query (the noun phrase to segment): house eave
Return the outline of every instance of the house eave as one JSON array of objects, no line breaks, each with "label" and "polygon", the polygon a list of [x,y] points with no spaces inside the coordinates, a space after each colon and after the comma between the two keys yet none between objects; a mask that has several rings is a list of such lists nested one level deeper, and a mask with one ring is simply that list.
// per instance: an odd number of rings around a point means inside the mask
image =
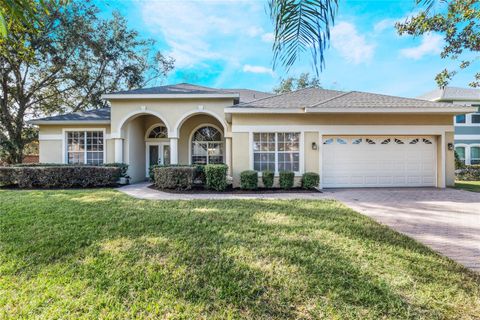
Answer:
[{"label": "house eave", "polygon": [[397,113],[401,114],[406,113],[411,113],[418,114],[416,113],[427,114],[465,114],[475,112],[477,108],[468,107],[452,108],[441,107],[437,108],[427,107],[429,108],[305,108],[305,113],[365,113],[369,114],[376,113],[382,113],[393,114]]},{"label": "house eave", "polygon": [[304,109],[302,108],[249,108],[245,107],[245,108],[241,107],[243,108],[228,107],[230,108],[225,108],[224,111],[227,114],[247,114],[251,113],[266,114],[292,114],[305,113]]},{"label": "house eave", "polygon": [[98,125],[109,124],[112,122],[109,120],[32,120],[27,122],[30,124],[37,125],[90,125]]},{"label": "house eave", "polygon": [[237,93],[230,93],[226,94],[105,94],[101,96],[102,99],[107,100],[116,100],[137,99],[207,99],[230,98],[238,98],[241,96]]}]

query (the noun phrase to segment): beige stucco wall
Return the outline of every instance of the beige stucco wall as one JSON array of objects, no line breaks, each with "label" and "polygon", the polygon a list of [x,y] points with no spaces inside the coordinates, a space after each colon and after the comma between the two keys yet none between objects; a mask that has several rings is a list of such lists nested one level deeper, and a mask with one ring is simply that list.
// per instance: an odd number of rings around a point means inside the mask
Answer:
[{"label": "beige stucco wall", "polygon": [[[298,126],[298,131],[304,131],[304,171],[320,172],[319,160],[321,149],[318,132],[322,133],[322,125],[329,126],[378,126],[382,126],[388,129],[390,125],[401,126],[408,134],[419,135],[416,128],[423,126],[427,128],[441,127],[453,129],[452,115],[444,115],[432,114],[428,115],[376,114],[279,114],[275,115],[269,114],[258,114],[254,115],[242,114],[232,114],[233,142],[233,153],[232,157],[234,182],[238,185],[240,171],[251,169],[250,158],[246,150],[249,150],[249,134],[245,132],[236,132],[241,127],[250,127],[254,131],[256,126],[270,126],[280,132],[282,127],[289,126],[294,128]],[[445,135],[445,178],[447,186],[454,186],[454,157],[453,152],[448,150],[448,142],[453,143],[454,133],[450,130],[446,130],[440,134],[429,134],[437,137],[437,177],[440,185],[443,180],[441,134]],[[317,132],[300,126],[318,126]],[[312,142],[316,142],[320,150],[312,150]],[[351,132],[355,132],[355,127],[352,127]],[[409,132],[408,126],[413,126]],[[363,135],[359,131],[357,135]],[[236,144],[240,141],[240,145]]]},{"label": "beige stucco wall", "polygon": [[110,126],[106,125],[39,125],[39,161],[42,163],[64,163],[65,159],[63,159],[63,146],[64,130],[94,129],[105,130],[106,136],[106,162],[113,162],[114,158],[114,154],[113,141],[109,140],[110,130]]},{"label": "beige stucco wall", "polygon": [[195,113],[204,114],[210,114],[220,120],[226,127],[226,134],[230,135],[230,128],[225,120],[224,107],[234,104],[232,99],[163,99],[141,99],[137,100],[112,100],[111,107],[112,112],[111,116],[112,130],[113,135],[123,134],[121,126],[130,118],[143,113],[155,115],[161,119],[169,129],[171,136],[175,136],[179,133],[176,130],[180,121]]},{"label": "beige stucco wall", "polygon": [[451,115],[435,115],[437,114],[426,115],[414,114],[416,115],[402,114],[310,114],[257,114],[253,115],[243,114],[234,114],[232,117],[232,124],[235,125],[331,125],[335,124],[342,125],[433,125],[453,125],[453,119]]}]

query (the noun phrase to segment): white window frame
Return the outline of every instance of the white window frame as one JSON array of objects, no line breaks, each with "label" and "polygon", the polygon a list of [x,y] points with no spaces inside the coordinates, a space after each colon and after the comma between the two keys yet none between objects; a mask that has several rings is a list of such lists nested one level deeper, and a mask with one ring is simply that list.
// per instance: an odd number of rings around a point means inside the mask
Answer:
[{"label": "white window frame", "polygon": [[[250,170],[254,170],[254,133],[275,133],[275,170],[274,174],[277,178],[279,176],[278,165],[278,133],[299,133],[299,171],[294,171],[295,176],[301,176],[304,172],[304,155],[305,151],[304,142],[304,131],[291,129],[281,130],[275,130],[261,129],[257,130],[255,129],[249,132],[249,152],[250,160],[249,158],[250,166]],[[263,174],[259,170],[258,175],[260,176]]]},{"label": "white window frame", "polygon": [[[103,132],[103,161],[104,165],[106,162],[107,148],[106,139],[107,141],[106,133],[106,129],[104,128],[63,128],[62,131],[62,154],[63,164],[68,164],[68,156],[67,147],[68,149],[67,136],[68,132],[82,132],[86,133],[88,131],[92,132],[93,131]],[[85,152],[84,159],[86,162],[86,153],[87,151],[85,147]]]},{"label": "white window frame", "polygon": [[[200,128],[209,126],[214,128],[219,131],[222,137],[222,141],[206,141],[204,142],[211,143],[218,143],[222,144],[222,163],[225,163],[226,158],[225,151],[226,153],[225,147],[226,147],[224,131],[216,125],[214,124],[208,123],[204,123],[195,127],[191,132],[189,138],[188,152],[189,160],[189,165],[192,165],[192,150],[193,136]],[[209,160],[208,151],[207,149],[207,164],[209,164]]]},{"label": "white window frame", "polygon": [[472,156],[471,149],[474,147],[480,148],[480,144],[470,144],[468,150],[469,148],[469,164],[472,165]]}]

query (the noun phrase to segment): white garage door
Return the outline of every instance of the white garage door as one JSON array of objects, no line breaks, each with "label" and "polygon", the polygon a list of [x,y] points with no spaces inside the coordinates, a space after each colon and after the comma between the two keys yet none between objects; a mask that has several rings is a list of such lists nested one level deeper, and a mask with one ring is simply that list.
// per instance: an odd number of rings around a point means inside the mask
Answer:
[{"label": "white garage door", "polygon": [[323,141],[323,162],[322,167],[323,187],[327,188],[350,187],[389,187],[436,186],[436,143],[434,137],[424,136],[413,137],[391,136],[381,137],[367,136],[355,137],[333,136],[324,136]]}]

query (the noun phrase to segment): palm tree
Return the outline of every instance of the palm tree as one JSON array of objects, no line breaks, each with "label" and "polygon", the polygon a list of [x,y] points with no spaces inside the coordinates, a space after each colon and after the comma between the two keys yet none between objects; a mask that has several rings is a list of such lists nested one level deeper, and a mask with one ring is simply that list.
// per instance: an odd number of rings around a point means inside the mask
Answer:
[{"label": "palm tree", "polygon": [[[338,5],[339,0],[269,0],[270,17],[274,25],[273,64],[274,69],[279,64],[289,70],[304,53],[310,51],[315,71],[318,76],[325,64],[324,53],[330,42],[330,28],[334,25],[335,17],[337,13]],[[449,0],[414,0],[417,5],[424,5],[428,12],[436,2],[446,2]]]}]

